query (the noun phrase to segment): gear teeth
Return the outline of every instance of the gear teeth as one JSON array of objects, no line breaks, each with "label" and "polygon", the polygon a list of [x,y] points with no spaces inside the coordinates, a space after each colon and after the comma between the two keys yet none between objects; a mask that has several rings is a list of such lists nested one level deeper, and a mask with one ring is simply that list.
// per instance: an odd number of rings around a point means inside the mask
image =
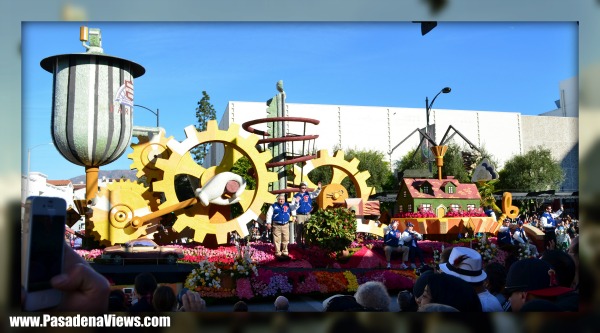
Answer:
[{"label": "gear teeth", "polygon": [[358,171],[358,165],[359,167],[360,161],[356,158],[352,159],[349,163],[349,164],[352,169],[357,169]]},{"label": "gear teeth", "polygon": [[268,190],[269,183],[278,179],[276,173],[266,170],[266,164],[272,157],[270,152],[260,153],[255,146],[259,138],[253,134],[245,138],[240,135],[240,126],[234,123],[226,130],[219,130],[216,120],[207,121],[206,131],[198,132],[194,126],[189,126],[185,128],[186,139],[182,142],[173,139],[166,142],[171,154],[167,159],[158,159],[154,165],[164,173],[161,180],[153,182],[153,188],[155,192],[162,192],[166,199],[158,208],[164,208],[171,207],[179,202],[175,190],[174,184],[175,176],[179,174],[187,174],[195,176],[205,183],[212,170],[216,172],[229,171],[233,165],[233,159],[223,160],[219,166],[207,170],[198,165],[191,157],[189,151],[199,145],[211,142],[223,143],[227,148],[232,148],[249,158],[257,174],[257,188],[245,196],[245,213],[236,219],[225,222],[211,223],[208,216],[208,210],[204,208],[198,203],[190,207],[176,211],[177,220],[172,228],[177,232],[181,232],[187,228],[194,230],[194,240],[202,242],[207,234],[215,234],[219,243],[227,243],[227,232],[236,231],[244,238],[248,233],[246,223],[250,222],[249,216],[258,216],[264,202],[272,201],[274,197]]},{"label": "gear teeth", "polygon": [[340,184],[344,178],[349,177],[354,184],[357,191],[357,195],[366,202],[371,194],[375,194],[375,188],[367,185],[367,181],[370,177],[369,171],[359,171],[358,166],[361,160],[354,158],[350,161],[346,161],[344,152],[340,150],[335,152],[331,157],[326,149],[322,149],[317,152],[317,158],[307,161],[303,169],[296,167],[294,169],[294,183],[299,184],[301,176],[305,182],[306,181],[309,187],[317,187],[308,178],[308,173],[319,167],[328,166],[333,167],[332,183]]},{"label": "gear teeth", "polygon": [[93,213],[90,218],[92,230],[91,235],[103,245],[108,245],[118,243],[124,243],[130,240],[144,236],[149,233],[154,232],[159,222],[159,219],[155,219],[148,222],[139,228],[132,227],[129,223],[133,217],[148,215],[151,211],[149,204],[149,196],[153,196],[146,186],[130,180],[120,180],[109,184],[98,192],[96,204],[92,209]]},{"label": "gear teeth", "polygon": [[129,146],[133,149],[133,152],[127,155],[127,158],[131,159],[132,163],[129,166],[131,170],[137,170],[136,177],[140,178],[145,175],[148,180],[153,179],[160,179],[162,176],[162,172],[156,169],[153,164],[152,159],[149,158],[148,154],[153,150],[159,150],[162,157],[165,157],[167,149],[166,144],[173,137],[167,138],[165,136],[165,131],[161,130],[158,135],[156,135],[151,138],[139,138],[137,143],[133,143]]}]

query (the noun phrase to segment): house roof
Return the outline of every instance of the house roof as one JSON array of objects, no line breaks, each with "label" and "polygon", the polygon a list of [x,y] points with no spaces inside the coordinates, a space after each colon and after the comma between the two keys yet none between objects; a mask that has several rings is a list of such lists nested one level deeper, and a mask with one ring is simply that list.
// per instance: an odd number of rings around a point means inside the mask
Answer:
[{"label": "house roof", "polygon": [[47,183],[56,186],[67,186],[72,183],[71,182],[70,180],[47,180]]},{"label": "house roof", "polygon": [[[480,199],[480,195],[475,184],[461,184],[457,179],[441,179],[443,180],[433,179],[403,178],[402,181],[408,190],[412,198],[424,198],[455,199]],[[432,185],[433,194],[423,193],[419,191],[421,185],[426,182]],[[446,193],[443,189],[449,181],[457,187],[454,193]]]}]

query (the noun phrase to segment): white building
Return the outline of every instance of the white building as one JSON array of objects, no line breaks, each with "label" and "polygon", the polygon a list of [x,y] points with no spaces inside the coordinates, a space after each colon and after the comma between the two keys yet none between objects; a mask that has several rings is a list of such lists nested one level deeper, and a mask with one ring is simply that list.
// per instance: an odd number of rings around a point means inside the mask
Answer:
[{"label": "white building", "polygon": [[[433,137],[438,144],[451,125],[477,146],[491,153],[498,161],[497,170],[501,169],[507,160],[518,154],[524,154],[538,146],[550,149],[554,158],[560,162],[566,174],[565,180],[561,187],[562,191],[578,191],[578,126],[577,97],[572,82],[576,82],[576,79],[561,82],[561,108],[550,113],[557,111],[557,116],[529,116],[513,112],[432,109],[429,122],[433,125]],[[316,150],[327,149],[332,153],[334,147],[380,151],[386,155],[389,163],[400,159],[418,145],[420,138],[417,132],[410,136],[417,128],[424,129],[426,121],[425,111],[421,108],[410,108],[286,103],[285,116],[311,118],[321,121],[319,125],[307,125],[306,133],[303,129],[304,123],[286,122],[286,132],[291,134],[318,134],[319,138],[315,141]],[[252,102],[230,101],[219,123],[219,129],[227,129],[233,122],[240,125],[248,121],[267,117],[265,102]],[[223,145],[213,144],[205,160],[205,166],[219,164],[223,154]],[[456,134],[452,140],[460,146],[468,145]],[[266,131],[266,124],[258,124],[252,127]],[[295,142],[294,151],[299,154],[299,145]],[[250,134],[240,128],[242,137]],[[403,143],[392,152],[392,148],[406,139]],[[292,151],[291,142],[285,151]]]}]

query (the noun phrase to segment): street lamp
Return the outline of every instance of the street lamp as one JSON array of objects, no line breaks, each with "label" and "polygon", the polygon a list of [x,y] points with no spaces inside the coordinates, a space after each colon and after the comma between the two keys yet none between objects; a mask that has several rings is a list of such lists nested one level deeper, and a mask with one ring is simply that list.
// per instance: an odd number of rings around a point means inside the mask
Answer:
[{"label": "street lamp", "polygon": [[134,107],[140,107],[149,111],[155,115],[156,117],[156,127],[159,127],[159,110],[157,107],[156,112],[144,106],[140,105],[134,105]]},{"label": "street lamp", "polygon": [[449,87],[445,87],[437,93],[429,104],[428,97],[426,97],[426,111],[427,123],[426,132],[428,129],[429,123],[429,119],[431,108],[436,98],[442,93],[446,94],[451,92],[451,88]]},{"label": "street lamp", "polygon": [[[429,119],[432,106],[438,96],[442,93],[446,94],[451,92],[451,88],[449,87],[445,87],[439,91],[434,97],[431,102],[430,104],[427,96],[426,99],[426,122],[427,120],[425,131],[431,137],[435,140],[435,136],[431,135],[435,133],[429,133]],[[427,158],[429,161],[429,170],[431,173],[432,169],[432,163],[430,158],[429,157],[430,152],[429,145],[429,140],[427,143]]]},{"label": "street lamp", "polygon": [[27,177],[26,187],[25,196],[25,201],[29,195],[29,191],[30,173],[30,163],[31,157],[30,159],[31,151],[32,150],[39,147],[47,145],[53,145],[53,142],[51,142],[47,143],[39,144],[28,149],[27,162],[27,173],[26,177]]}]

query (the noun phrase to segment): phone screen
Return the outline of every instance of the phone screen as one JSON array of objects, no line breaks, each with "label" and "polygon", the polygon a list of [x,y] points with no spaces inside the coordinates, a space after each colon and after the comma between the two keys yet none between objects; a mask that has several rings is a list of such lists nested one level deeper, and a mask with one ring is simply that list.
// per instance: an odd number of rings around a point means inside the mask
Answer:
[{"label": "phone screen", "polygon": [[50,279],[55,276],[62,273],[62,261],[65,225],[65,217],[60,215],[37,215],[33,214],[30,229],[31,235],[29,265],[29,274],[27,290],[31,292],[50,289]]}]

